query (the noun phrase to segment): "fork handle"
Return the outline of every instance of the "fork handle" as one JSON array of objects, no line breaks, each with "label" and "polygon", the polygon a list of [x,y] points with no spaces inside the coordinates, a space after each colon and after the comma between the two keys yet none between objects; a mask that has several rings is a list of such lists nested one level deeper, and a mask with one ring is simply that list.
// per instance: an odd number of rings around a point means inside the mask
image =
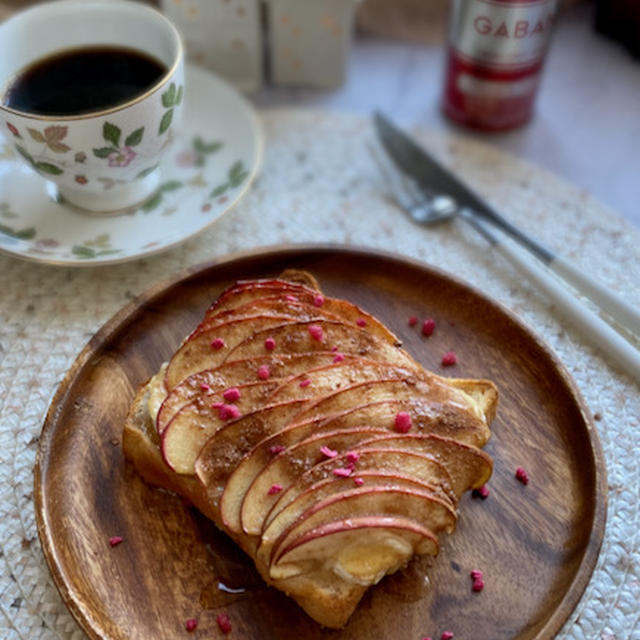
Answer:
[{"label": "fork handle", "polygon": [[640,338],[640,312],[595,279],[588,276],[563,257],[555,254],[508,221],[492,209],[488,207],[477,210],[465,207],[465,211],[478,216],[502,230],[527,249],[549,267],[552,271],[594,302],[607,314]]},{"label": "fork handle", "polygon": [[636,335],[640,337],[640,313],[620,297],[612,292],[597,281],[589,277],[568,261],[560,256],[555,256],[548,266],[552,271],[572,285],[598,305],[602,310]]},{"label": "fork handle", "polygon": [[462,219],[469,223],[489,241],[493,248],[520,270],[528,279],[554,303],[558,311],[588,339],[622,367],[636,382],[640,382],[640,351],[637,350],[608,324],[570,293],[546,268],[506,243],[501,242],[489,229],[487,225],[476,217],[467,213],[462,215]]}]

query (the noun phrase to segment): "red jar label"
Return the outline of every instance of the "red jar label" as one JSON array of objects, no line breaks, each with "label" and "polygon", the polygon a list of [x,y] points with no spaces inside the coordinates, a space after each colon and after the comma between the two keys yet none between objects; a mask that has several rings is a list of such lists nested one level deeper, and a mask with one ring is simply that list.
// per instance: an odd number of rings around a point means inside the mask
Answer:
[{"label": "red jar label", "polygon": [[539,77],[552,29],[558,0],[454,0],[452,16],[443,105],[446,113],[456,121],[479,129],[494,130],[509,128],[523,123],[530,117],[538,85]]}]

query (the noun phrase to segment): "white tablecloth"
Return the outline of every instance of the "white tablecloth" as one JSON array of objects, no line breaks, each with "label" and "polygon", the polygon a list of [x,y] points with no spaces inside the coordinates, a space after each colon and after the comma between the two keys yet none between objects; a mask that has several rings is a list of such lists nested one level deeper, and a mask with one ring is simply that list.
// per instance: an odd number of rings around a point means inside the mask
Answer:
[{"label": "white tablecloth", "polygon": [[[549,342],[567,366],[595,415],[608,466],[609,506],[606,536],[595,572],[583,598],[560,635],[560,639],[617,640],[640,637],[640,398],[639,387],[558,317],[552,308],[473,232],[454,223],[427,230],[418,229],[384,198],[384,189],[366,143],[374,137],[368,120],[358,116],[279,110],[262,114],[267,141],[264,170],[240,205],[194,240],[159,256],[110,267],[73,269],[32,264],[0,255],[0,621],[0,637],[7,640],[84,637],[58,596],[42,555],[35,527],[32,472],[42,420],[58,383],[90,336],[131,298],[180,269],[237,250],[282,243],[335,242],[384,249],[422,260],[457,275],[514,310]],[[640,235],[631,225],[584,193],[543,171],[481,144],[447,135],[418,132],[427,144],[509,217],[640,307]]]}]

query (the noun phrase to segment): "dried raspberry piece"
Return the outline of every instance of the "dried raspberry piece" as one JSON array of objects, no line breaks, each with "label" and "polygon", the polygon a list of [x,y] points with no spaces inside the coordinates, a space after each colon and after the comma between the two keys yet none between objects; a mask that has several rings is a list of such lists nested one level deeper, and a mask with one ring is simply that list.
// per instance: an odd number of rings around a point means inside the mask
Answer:
[{"label": "dried raspberry piece", "polygon": [[361,327],[365,327],[366,325],[366,320],[363,318],[358,318],[356,322],[357,326]]},{"label": "dried raspberry piece", "polygon": [[310,385],[311,384],[311,380],[310,378],[306,378],[299,383],[300,388],[304,388]]},{"label": "dried raspberry piece", "polygon": [[483,578],[479,578],[474,580],[472,585],[472,589],[474,592],[478,592],[482,591],[484,587],[484,583],[482,579]]},{"label": "dried raspberry piece", "polygon": [[457,358],[456,354],[452,351],[449,351],[443,355],[441,362],[442,366],[452,366],[456,364],[457,362]]},{"label": "dried raspberry piece", "polygon": [[215,350],[219,350],[225,347],[225,343],[223,339],[221,338],[215,338],[211,343],[211,347]]},{"label": "dried raspberry piece", "polygon": [[343,361],[344,359],[344,354],[337,352],[333,360],[333,363],[338,363]]},{"label": "dried raspberry piece", "polygon": [[472,493],[472,497],[477,498],[485,499],[489,496],[490,492],[487,486],[485,485],[473,490]]},{"label": "dried raspberry piece", "polygon": [[329,458],[333,458],[337,456],[338,452],[329,448],[328,446],[322,446],[320,449],[321,453],[325,456]]},{"label": "dried raspberry piece", "polygon": [[310,325],[308,329],[310,336],[315,340],[321,342],[323,341],[323,330],[321,326],[317,325]]},{"label": "dried raspberry piece", "polygon": [[354,484],[357,486],[362,486],[364,483],[364,479],[360,477],[355,477],[354,480]]},{"label": "dried raspberry piece", "polygon": [[221,420],[228,420],[237,418],[240,416],[240,412],[237,406],[232,404],[223,404],[219,409],[219,416]]},{"label": "dried raspberry piece", "polygon": [[395,417],[395,421],[394,426],[396,431],[400,433],[406,433],[410,431],[412,424],[412,422],[410,414],[406,412],[398,412]]},{"label": "dried raspberry piece", "polygon": [[476,569],[470,571],[470,577],[474,580],[483,578],[483,572],[480,570]]},{"label": "dried raspberry piece", "polygon": [[333,475],[340,477],[349,477],[353,472],[353,468],[336,468],[332,470]]},{"label": "dried raspberry piece", "polygon": [[113,536],[109,538],[109,543],[111,547],[115,547],[123,542],[123,537],[119,536]]},{"label": "dried raspberry piece", "polygon": [[410,316],[408,322],[408,323],[410,327],[414,327],[418,322],[418,317],[416,316]]},{"label": "dried raspberry piece", "polygon": [[354,464],[358,461],[360,457],[360,453],[356,452],[348,452],[346,456],[347,461],[350,463]]},{"label": "dried raspberry piece", "polygon": [[222,633],[227,634],[231,632],[232,628],[231,622],[227,613],[224,612],[217,615],[216,620],[220,630]]},{"label": "dried raspberry piece", "polygon": [[270,351],[274,350],[276,346],[276,342],[275,341],[272,337],[268,337],[265,341],[264,344],[265,348],[269,351]]},{"label": "dried raspberry piece", "polygon": [[268,495],[274,495],[282,491],[283,487],[279,484],[273,484],[268,491]]},{"label": "dried raspberry piece", "polygon": [[240,392],[238,388],[234,387],[224,390],[223,396],[226,401],[232,403],[236,401],[240,398]]},{"label": "dried raspberry piece", "polygon": [[324,295],[323,297],[320,293],[314,297],[313,303],[315,307],[320,307],[324,304],[325,300]]},{"label": "dried raspberry piece", "polygon": [[196,630],[198,625],[198,621],[194,618],[190,618],[185,621],[185,628],[188,632],[192,632]]},{"label": "dried raspberry piece", "polygon": [[258,369],[258,370],[257,374],[259,379],[263,380],[267,380],[270,376],[270,369],[268,365],[261,365]]},{"label": "dried raspberry piece", "polygon": [[432,318],[428,318],[423,321],[421,331],[422,335],[426,337],[430,337],[434,332],[436,326],[435,322]]},{"label": "dried raspberry piece", "polygon": [[284,451],[285,451],[285,447],[282,445],[274,445],[269,448],[269,450],[272,455],[276,455]]},{"label": "dried raspberry piece", "polygon": [[529,482],[529,478],[527,472],[522,467],[518,467],[516,470],[515,475],[516,479],[518,479],[522,484],[527,485]]}]

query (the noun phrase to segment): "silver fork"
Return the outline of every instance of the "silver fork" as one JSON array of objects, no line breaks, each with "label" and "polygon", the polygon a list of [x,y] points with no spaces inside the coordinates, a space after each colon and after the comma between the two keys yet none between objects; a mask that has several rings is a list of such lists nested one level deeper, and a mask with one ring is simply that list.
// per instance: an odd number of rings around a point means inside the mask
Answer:
[{"label": "silver fork", "polygon": [[392,200],[418,224],[425,226],[457,217],[470,225],[488,241],[492,248],[508,260],[554,303],[558,311],[588,339],[627,371],[636,382],[640,382],[640,352],[595,313],[570,293],[548,269],[500,239],[492,229],[469,209],[458,206],[452,198],[424,190],[410,177],[400,173],[386,160],[378,149],[372,146],[372,153],[388,186]]}]

